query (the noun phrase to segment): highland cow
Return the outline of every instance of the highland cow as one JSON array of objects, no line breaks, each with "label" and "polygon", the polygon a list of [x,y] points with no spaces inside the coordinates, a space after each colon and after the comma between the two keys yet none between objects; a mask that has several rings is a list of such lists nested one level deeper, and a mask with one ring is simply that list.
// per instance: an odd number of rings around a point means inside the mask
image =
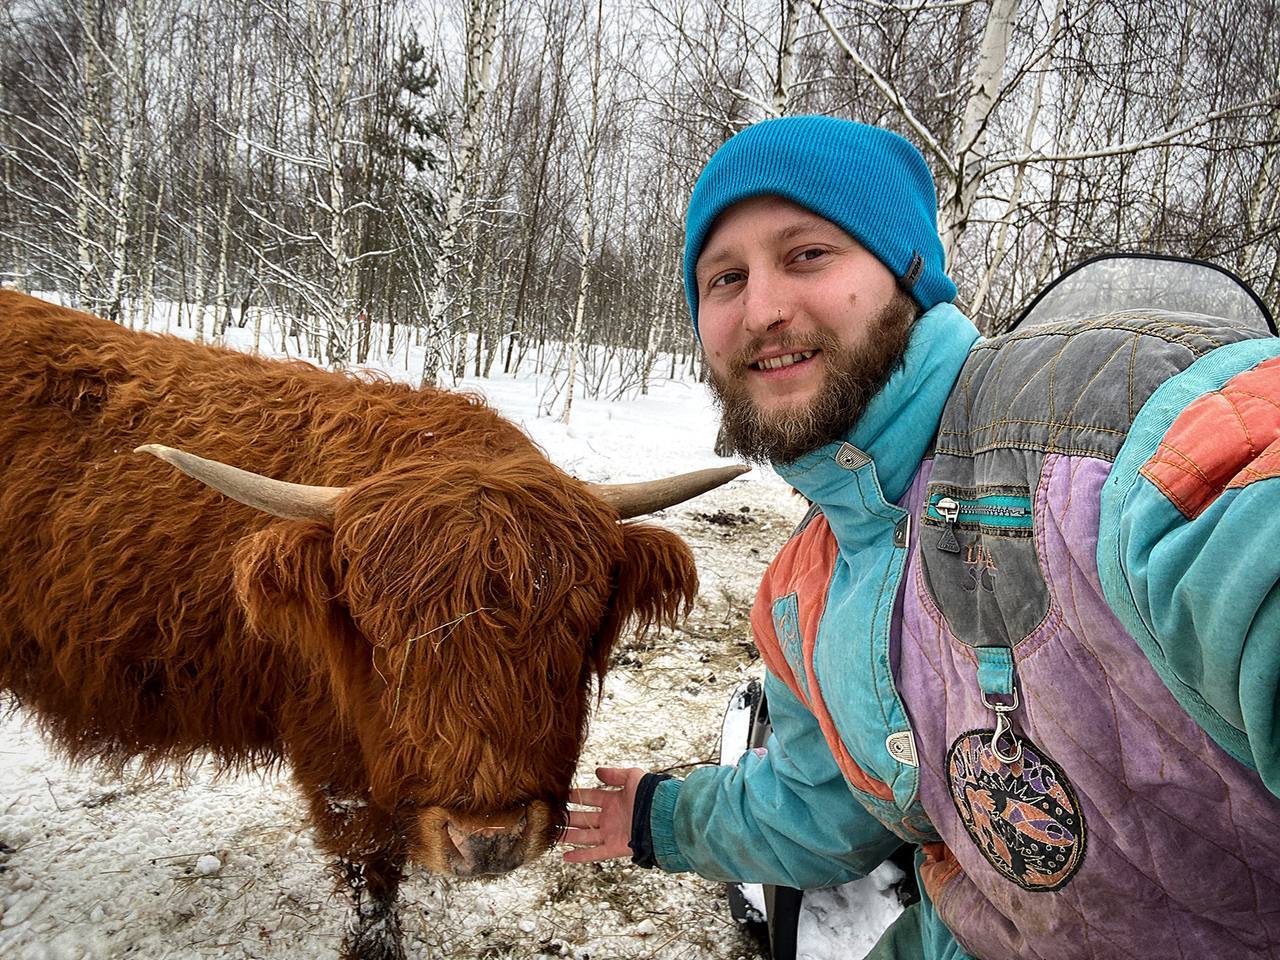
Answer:
[{"label": "highland cow", "polygon": [[474,397],[342,374],[141,332],[14,293],[0,294],[0,683],[72,760],[180,765],[207,754],[229,769],[286,765],[306,798],[318,843],[336,859],[357,907],[343,946],[347,956],[370,960],[403,956],[394,899],[407,863],[457,877],[505,872],[542,853],[558,836],[594,689],[623,626],[670,622],[692,601],[697,575],[687,546],[665,529],[620,520],[678,502],[728,479],[736,470],[707,471],[673,484],[592,487],[555,468],[522,432]]}]

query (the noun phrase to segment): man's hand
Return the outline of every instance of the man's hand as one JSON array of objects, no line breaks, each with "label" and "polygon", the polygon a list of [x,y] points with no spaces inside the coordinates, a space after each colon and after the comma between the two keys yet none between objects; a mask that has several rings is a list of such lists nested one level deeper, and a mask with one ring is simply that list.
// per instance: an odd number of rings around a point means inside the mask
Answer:
[{"label": "man's hand", "polygon": [[570,790],[569,802],[589,809],[571,810],[563,842],[575,848],[564,853],[565,862],[585,862],[632,856],[630,845],[633,807],[637,788],[646,771],[639,768],[620,768],[598,767],[595,774],[606,787]]}]

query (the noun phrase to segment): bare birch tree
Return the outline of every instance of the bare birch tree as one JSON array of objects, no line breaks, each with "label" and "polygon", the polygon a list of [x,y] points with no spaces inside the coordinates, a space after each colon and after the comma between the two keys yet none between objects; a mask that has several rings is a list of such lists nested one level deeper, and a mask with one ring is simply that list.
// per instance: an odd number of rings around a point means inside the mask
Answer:
[{"label": "bare birch tree", "polygon": [[425,319],[427,348],[423,363],[422,379],[424,383],[435,383],[439,376],[443,342],[446,336],[445,321],[451,307],[449,283],[457,264],[459,230],[463,217],[472,158],[480,137],[490,85],[495,40],[504,0],[468,0],[465,19],[465,75],[461,98],[462,108],[461,127],[452,156],[452,170],[439,229],[438,251],[431,265],[427,286],[430,298]]}]

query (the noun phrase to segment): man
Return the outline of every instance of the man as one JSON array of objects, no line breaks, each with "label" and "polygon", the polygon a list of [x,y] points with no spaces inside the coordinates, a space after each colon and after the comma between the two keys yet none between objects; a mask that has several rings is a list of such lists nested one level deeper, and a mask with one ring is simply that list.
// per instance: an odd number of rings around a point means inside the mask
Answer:
[{"label": "man", "polygon": [[800,117],[761,122],[729,140],[708,163],[689,202],[685,259],[686,292],[732,444],[747,456],[766,459],[816,506],[767,570],[752,614],[774,731],[766,753],[746,755],[736,768],[700,768],[683,781],[603,767],[604,788],[578,790],[567,836],[570,862],[624,856],[667,870],[812,889],[864,876],[902,842],[913,843],[924,900],[889,930],[874,956],[944,958],[1280,958],[1280,438],[1280,342],[1201,316],[1120,314],[984,340],[955,306],[937,232],[934,186],[920,154],[891,132],[830,118]]}]

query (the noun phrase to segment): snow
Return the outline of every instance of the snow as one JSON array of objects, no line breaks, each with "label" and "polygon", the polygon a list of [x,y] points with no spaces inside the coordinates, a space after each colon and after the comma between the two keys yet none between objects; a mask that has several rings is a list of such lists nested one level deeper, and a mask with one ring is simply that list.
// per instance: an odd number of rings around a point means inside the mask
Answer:
[{"label": "snow", "polygon": [[211,854],[205,854],[198,858],[194,866],[194,870],[197,875],[204,877],[212,876],[220,871],[222,867],[222,863],[219,858]]},{"label": "snow", "polygon": [[[209,767],[124,775],[64,763],[21,710],[0,720],[0,956],[17,960],[105,960],[109,958],[335,958],[348,908],[303,822],[303,804],[286,775],[216,775]],[[595,765],[634,765],[682,774],[694,763],[716,763],[724,707],[736,686],[763,673],[750,642],[747,614],[763,568],[804,512],[804,506],[771,471],[757,469],[728,485],[654,518],[684,536],[697,556],[702,588],[692,616],[679,629],[621,641],[579,767],[579,782],[590,786]],[[456,957],[699,958],[722,960],[762,956],[759,946],[730,919],[722,885],[689,875],[669,876],[621,862],[574,866],[552,853],[505,877],[486,881],[449,880],[414,872],[401,887],[406,949],[413,960]],[[687,382],[655,382],[649,394],[614,403],[578,396],[569,425],[538,414],[546,379],[497,377],[463,381],[523,427],[554,461],[586,480],[629,481],[727,463],[711,453],[718,418],[704,386]],[[884,881],[868,878],[844,917],[829,896],[808,917],[807,958],[860,957],[898,908]],[[408,380],[402,353],[377,367]],[[250,331],[232,329],[228,345],[248,348]],[[411,354],[406,370],[417,373],[421,359]]]},{"label": "snow", "polygon": [[903,910],[890,886],[902,878],[902,872],[893,863],[883,863],[863,881],[835,888],[806,892],[797,928],[797,960],[834,960],[839,957],[862,957],[874,947],[881,933]]}]

